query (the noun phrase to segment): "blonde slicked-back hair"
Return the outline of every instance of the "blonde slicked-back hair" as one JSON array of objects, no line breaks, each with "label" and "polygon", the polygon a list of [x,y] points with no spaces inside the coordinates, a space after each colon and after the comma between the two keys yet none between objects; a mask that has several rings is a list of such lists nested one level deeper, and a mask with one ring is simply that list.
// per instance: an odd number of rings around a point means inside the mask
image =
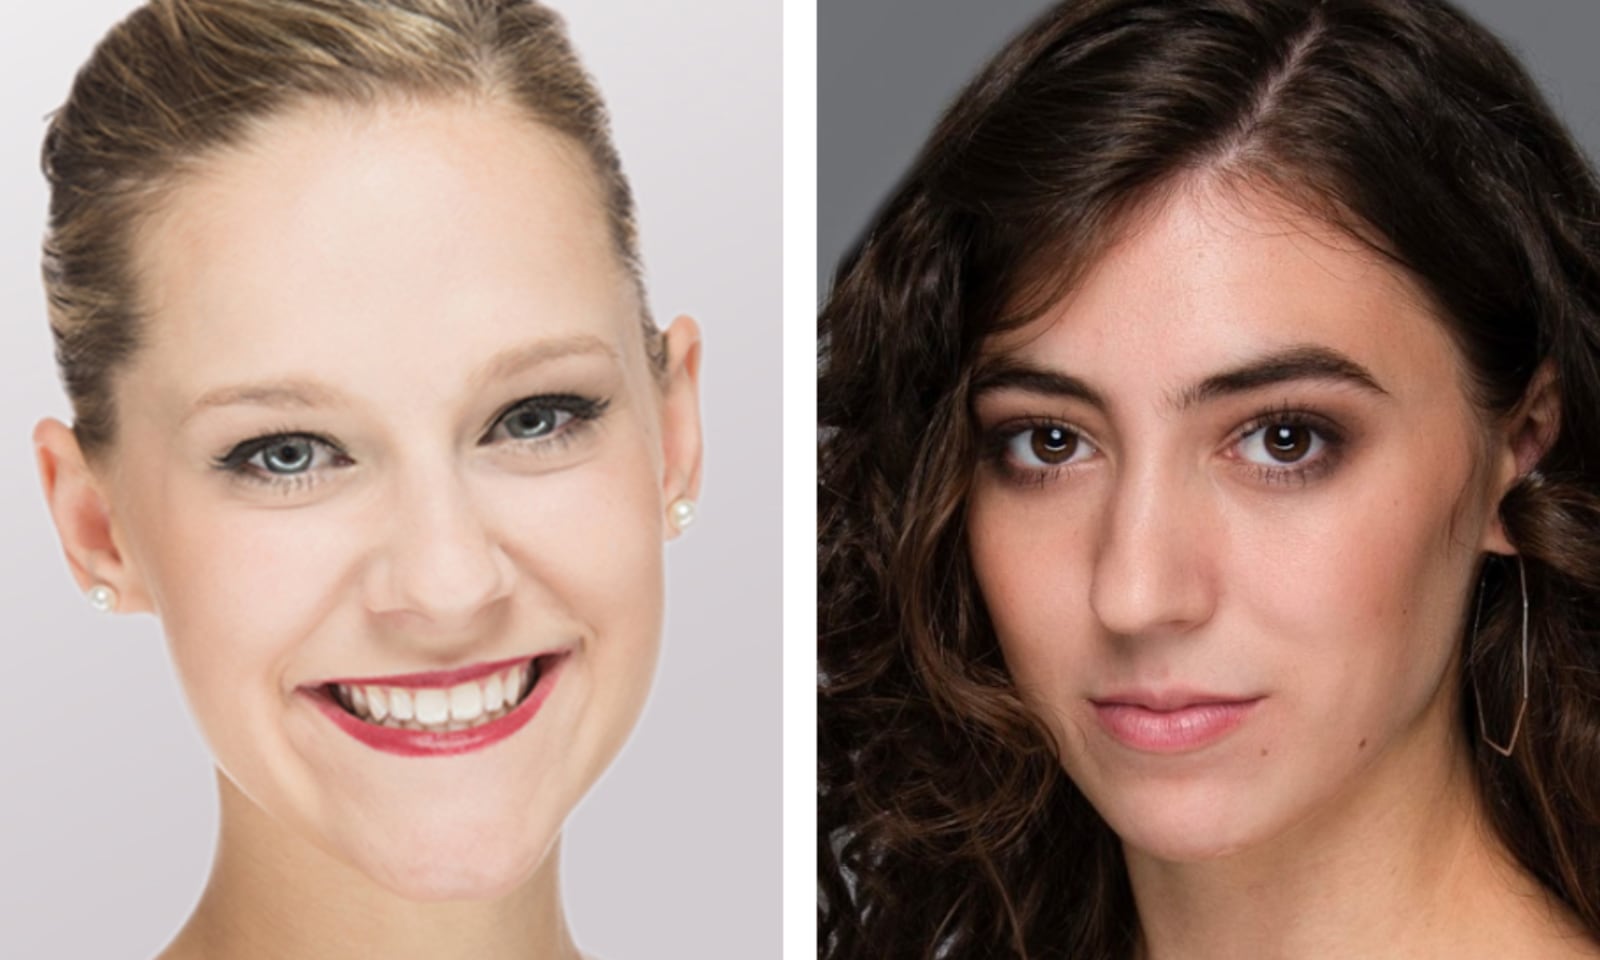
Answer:
[{"label": "blonde slicked-back hair", "polygon": [[534,0],[151,0],[111,30],[79,72],[67,100],[50,120],[41,162],[52,193],[42,266],[58,362],[75,415],[74,432],[91,459],[111,446],[116,422],[111,397],[113,375],[139,346],[144,321],[136,291],[131,244],[140,224],[199,161],[243,140],[264,122],[310,100],[370,106],[388,98],[492,100],[507,103],[579,145],[594,169],[617,255],[639,290],[647,354],[657,371],[664,365],[664,342],[645,309],[633,199],[611,139],[605,104],[571,48],[561,17]]}]

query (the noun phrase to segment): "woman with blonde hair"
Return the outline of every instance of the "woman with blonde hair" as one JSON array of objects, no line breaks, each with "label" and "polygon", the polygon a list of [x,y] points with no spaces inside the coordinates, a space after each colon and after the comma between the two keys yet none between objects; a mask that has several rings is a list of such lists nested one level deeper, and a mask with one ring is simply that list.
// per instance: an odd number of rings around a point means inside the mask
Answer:
[{"label": "woman with blonde hair", "polygon": [[33,437],[47,499],[74,578],[97,610],[159,617],[183,691],[216,762],[222,824],[211,878],[191,918],[161,957],[577,957],[556,874],[562,823],[615,756],[639,716],[656,664],[663,613],[663,545],[693,521],[700,476],[697,326],[685,316],[659,330],[646,307],[632,196],[611,140],[606,111],[554,12],[533,0],[151,0],[103,39],[50,123],[42,156],[51,191],[44,269],[52,330],[74,422],[41,421]]}]

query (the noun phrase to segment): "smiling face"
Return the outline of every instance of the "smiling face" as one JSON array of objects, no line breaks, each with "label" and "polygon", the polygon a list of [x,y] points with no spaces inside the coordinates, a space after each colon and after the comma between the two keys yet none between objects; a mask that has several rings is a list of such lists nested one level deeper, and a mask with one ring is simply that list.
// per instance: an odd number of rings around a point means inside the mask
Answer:
[{"label": "smiling face", "polygon": [[1367,797],[1404,792],[1423,798],[1466,758],[1457,731],[1456,656],[1480,550],[1496,536],[1486,428],[1466,396],[1459,354],[1415,285],[1348,237],[1264,194],[1187,184],[1137,220],[1067,297],[1036,322],[992,340],[973,403],[988,449],[968,507],[969,553],[1010,670],[1022,695],[1057,735],[1064,768],[1130,849],[1177,862],[1226,855],[1329,822]]},{"label": "smiling face", "polygon": [[658,656],[666,502],[693,493],[698,453],[687,320],[669,332],[679,345],[663,380],[646,361],[636,289],[614,252],[595,182],[578,148],[499,104],[435,103],[360,109],[313,104],[268,122],[245,147],[212,159],[168,199],[137,237],[142,296],[151,319],[142,348],[115,384],[120,433],[104,479],[125,607],[159,614],[187,698],[227,780],[274,821],[393,891],[415,899],[484,898],[505,893],[542,863],[569,811],[615,755],[641,710]]}]

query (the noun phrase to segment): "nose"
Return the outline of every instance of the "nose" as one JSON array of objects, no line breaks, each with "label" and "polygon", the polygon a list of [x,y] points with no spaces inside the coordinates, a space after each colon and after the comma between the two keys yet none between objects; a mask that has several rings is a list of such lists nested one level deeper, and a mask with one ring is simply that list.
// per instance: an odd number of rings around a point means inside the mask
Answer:
[{"label": "nose", "polygon": [[1094,562],[1090,598],[1092,611],[1109,632],[1123,637],[1183,633],[1209,619],[1215,607],[1215,593],[1209,556],[1218,546],[1215,539],[1222,531],[1211,528],[1200,491],[1203,479],[1158,474],[1154,469],[1119,478],[1102,521],[1100,548]]},{"label": "nose", "polygon": [[383,504],[378,548],[368,573],[368,607],[376,614],[407,614],[441,630],[456,630],[468,626],[481,610],[510,594],[515,580],[515,568],[474,502],[467,483],[455,473],[443,470],[396,480],[396,494]]}]

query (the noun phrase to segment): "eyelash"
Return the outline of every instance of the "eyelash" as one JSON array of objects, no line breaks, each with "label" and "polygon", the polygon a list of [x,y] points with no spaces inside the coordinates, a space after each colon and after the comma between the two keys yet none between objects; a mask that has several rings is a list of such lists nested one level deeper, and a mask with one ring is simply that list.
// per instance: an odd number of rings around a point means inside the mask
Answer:
[{"label": "eyelash", "polygon": [[[1324,476],[1336,466],[1346,446],[1346,434],[1329,419],[1309,411],[1283,406],[1259,412],[1233,433],[1230,450],[1269,427],[1290,427],[1310,430],[1320,445],[1305,459],[1280,467],[1245,461],[1244,468],[1260,483],[1305,485]],[[1064,422],[1047,418],[1026,418],[1008,421],[993,428],[982,438],[983,458],[995,466],[1005,480],[1018,485],[1041,486],[1077,468],[1076,461],[1043,468],[1018,465],[1011,455],[1011,446],[1018,439],[1041,429],[1061,429],[1081,443],[1093,444],[1086,433]]]},{"label": "eyelash", "polygon": [[[326,470],[315,467],[319,453],[329,455],[340,468],[354,463],[336,442],[322,435],[289,428],[243,441],[213,460],[213,467],[242,482],[270,488],[286,494],[302,491],[320,482]],[[527,396],[500,410],[490,422],[480,445],[486,445],[511,417],[521,411],[553,412],[559,422],[548,433],[528,438],[506,438],[541,454],[553,453],[574,440],[604,414],[611,401],[569,394]],[[277,443],[305,441],[312,445],[312,465],[295,474],[275,474],[251,461],[264,454]]]}]

